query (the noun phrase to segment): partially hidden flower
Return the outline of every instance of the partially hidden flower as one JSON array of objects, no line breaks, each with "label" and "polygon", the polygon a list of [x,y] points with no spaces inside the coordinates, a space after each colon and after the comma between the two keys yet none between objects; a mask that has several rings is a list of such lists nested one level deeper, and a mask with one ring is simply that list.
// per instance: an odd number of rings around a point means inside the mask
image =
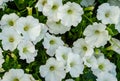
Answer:
[{"label": "partially hidden flower", "polygon": [[64,26],[61,22],[61,20],[57,21],[49,20],[48,19],[46,24],[48,25],[48,29],[50,33],[57,34],[63,34],[71,29],[71,27]]},{"label": "partially hidden flower", "polygon": [[111,40],[109,41],[111,44],[112,45],[107,48],[108,50],[112,50],[118,53],[119,55],[120,53],[120,40],[119,40],[115,38],[111,38]]},{"label": "partially hidden flower", "polygon": [[120,12],[120,10],[118,6],[110,6],[109,3],[104,3],[100,5],[97,10],[97,19],[102,21],[103,24],[117,24],[119,20]]},{"label": "partially hidden flower", "polygon": [[22,69],[10,69],[9,71],[5,73],[1,81],[31,81],[29,77],[28,78],[27,73],[26,75]]}]

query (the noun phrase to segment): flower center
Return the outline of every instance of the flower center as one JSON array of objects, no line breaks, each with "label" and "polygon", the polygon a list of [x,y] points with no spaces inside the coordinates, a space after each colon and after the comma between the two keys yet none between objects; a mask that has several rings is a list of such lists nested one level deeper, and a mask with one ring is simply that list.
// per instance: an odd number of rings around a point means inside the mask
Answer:
[{"label": "flower center", "polygon": [[97,67],[102,70],[104,69],[104,65],[102,64],[101,64]]},{"label": "flower center", "polygon": [[9,25],[12,26],[14,25],[14,23],[11,19],[11,21],[9,21]]},{"label": "flower center", "polygon": [[23,53],[29,52],[28,51],[27,47],[24,47],[23,49]]},{"label": "flower center", "polygon": [[70,67],[72,67],[76,64],[73,62],[72,62],[70,63]]},{"label": "flower center", "polygon": [[16,78],[12,81],[20,81],[18,80],[20,79]]},{"label": "flower center", "polygon": [[9,42],[13,43],[14,42],[14,38],[13,37],[9,37]]},{"label": "flower center", "polygon": [[24,31],[28,31],[29,30],[29,26],[27,24],[24,28]]},{"label": "flower center", "polygon": [[105,17],[107,17],[107,19],[110,15],[110,13],[108,11],[106,14],[105,12]]},{"label": "flower center", "polygon": [[56,43],[55,42],[54,40],[50,40],[50,42],[48,42],[52,45]]},{"label": "flower center", "polygon": [[61,20],[60,20],[56,22],[56,24],[60,24],[61,22]]},{"label": "flower center", "polygon": [[67,11],[68,14],[72,14],[74,12],[70,9],[68,10]]},{"label": "flower center", "polygon": [[95,30],[95,34],[100,34],[100,31],[99,30]]},{"label": "flower center", "polygon": [[91,63],[90,59],[86,59],[87,62],[90,63]]},{"label": "flower center", "polygon": [[83,46],[83,50],[86,51],[87,51],[87,47],[85,46]]},{"label": "flower center", "polygon": [[54,71],[55,69],[55,67],[54,66],[50,66],[49,70],[50,68],[50,71]]},{"label": "flower center", "polygon": [[52,10],[57,10],[58,8],[58,6],[57,5],[53,5],[52,8]]},{"label": "flower center", "polygon": [[67,56],[64,54],[63,53],[62,58],[65,60],[67,60]]},{"label": "flower center", "polygon": [[43,0],[42,5],[44,6],[47,2],[47,0]]}]

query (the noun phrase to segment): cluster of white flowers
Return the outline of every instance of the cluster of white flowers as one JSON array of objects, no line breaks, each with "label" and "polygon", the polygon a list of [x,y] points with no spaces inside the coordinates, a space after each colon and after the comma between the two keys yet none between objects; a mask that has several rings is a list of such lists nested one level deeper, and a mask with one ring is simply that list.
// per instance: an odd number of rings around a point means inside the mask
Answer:
[{"label": "cluster of white flowers", "polygon": [[79,54],[77,54],[73,53],[71,48],[63,46],[62,46],[58,47],[58,48],[55,53],[55,57],[57,58],[54,58],[52,57],[48,59],[45,65],[40,66],[40,73],[42,77],[45,77],[45,80],[48,81],[61,81],[64,77],[65,79],[66,73],[67,73],[69,72],[72,77],[79,77],[80,74],[84,74],[83,73],[84,68],[83,61]]},{"label": "cluster of white flowers", "polygon": [[[44,39],[43,46],[45,47],[47,51],[46,51],[49,56],[53,56],[48,59],[45,65],[40,66],[40,72],[41,76],[45,78],[46,81],[60,81],[64,78],[66,74],[64,74],[70,72],[71,77],[77,77],[81,74],[82,74],[84,69],[84,65],[87,65],[85,66],[90,67],[93,72],[94,75],[98,77],[97,78],[96,80],[98,81],[111,80],[107,77],[111,76],[112,81],[117,81],[116,74],[116,68],[115,64],[112,63],[106,58],[103,56],[105,55],[100,52],[99,52],[98,56],[96,56],[94,48],[98,48],[106,45],[109,40],[111,44],[110,48],[118,53],[120,53],[119,50],[120,50],[119,43],[120,43],[117,39],[111,38],[111,37],[106,29],[107,28],[106,24],[115,24],[116,26],[116,30],[117,28],[119,32],[119,21],[120,11],[119,7],[115,6],[111,6],[107,3],[100,5],[97,11],[97,19],[102,21],[101,22],[101,23],[94,22],[92,25],[88,25],[84,31],[83,34],[85,37],[86,38],[80,38],[73,43],[73,47],[72,48],[65,46],[65,45],[61,39],[60,37],[55,37],[53,34],[61,34],[67,32],[65,31],[69,31],[68,27],[75,26],[77,26],[79,22],[80,24],[81,19],[81,15],[83,14],[82,8],[77,4],[75,3],[67,2],[66,4],[62,5],[60,1],[59,5],[53,5],[52,3],[52,7],[48,4],[48,2],[47,0],[43,0],[43,2],[39,2],[42,0],[39,0],[36,6],[36,8],[37,6],[39,11],[43,12],[44,15],[48,17],[48,19],[47,23],[49,32],[52,33],[52,34],[51,36],[49,33]],[[63,68],[62,70],[60,69],[58,70],[59,66],[58,68],[59,65],[56,65],[56,63],[52,63],[56,60],[56,62],[58,62],[62,63],[61,67]],[[53,17],[52,18],[50,13],[45,14],[46,11],[48,11],[52,13],[52,16],[54,15],[54,17]],[[52,12],[51,9],[53,6],[56,11],[54,12]],[[58,75],[57,74],[56,72],[60,73],[61,71],[62,76]],[[46,7],[49,5],[49,10],[46,10]],[[44,5],[41,4],[45,1]],[[38,5],[38,3],[42,3],[40,4],[42,5]],[[118,12],[117,13],[115,12],[114,11],[114,10]],[[55,55],[55,58],[52,57]],[[49,59],[54,59],[54,61],[52,60]],[[79,15],[76,14],[79,13]],[[105,75],[104,77],[102,76]],[[78,19],[79,17],[79,21]],[[49,76],[49,80],[48,78]]]},{"label": "cluster of white flowers", "polygon": [[[112,38],[106,28],[108,24],[115,24],[115,28],[120,32],[120,11],[119,7],[115,6],[111,6],[107,3],[105,3],[99,6],[97,10],[97,19],[101,21],[100,23],[95,22],[91,25],[88,25],[83,32],[84,38],[78,38],[75,42],[74,40],[73,45],[74,46],[70,47],[66,44],[64,42],[60,36],[56,36],[56,34],[58,35],[63,34],[71,29],[71,27],[76,27],[82,20],[82,16],[84,13],[83,8],[78,4],[74,2],[68,2],[64,4],[63,5],[62,0],[38,0],[35,7],[37,7],[39,11],[43,13],[43,15],[47,17],[47,21],[46,24],[40,23],[38,19],[37,19],[32,16],[20,17],[16,14],[15,13],[7,14],[3,15],[0,22],[0,27],[2,31],[1,33],[0,31],[0,40],[2,40],[2,45],[3,51],[8,51],[8,50],[13,52],[17,48],[19,52],[20,59],[24,60],[28,63],[34,62],[37,55],[38,50],[35,49],[35,45],[43,39],[42,45],[46,50],[46,54],[50,56],[50,57],[46,62],[46,64],[40,66],[39,68],[39,72],[41,77],[45,78],[45,81],[62,81],[66,76],[68,72],[72,78],[79,77],[79,76],[84,73],[84,66],[86,66],[90,68],[93,73],[97,78],[96,81],[117,81],[116,74],[116,68],[115,64],[114,64],[107,59],[101,51],[97,54],[96,55],[95,49],[100,47],[104,47],[109,41],[111,45],[108,49],[116,52],[120,55],[120,42],[118,39]],[[7,71],[3,76],[1,81],[36,81],[32,76],[32,75],[27,74],[21,69],[10,69],[8,73]],[[0,68],[1,68],[4,61],[2,54],[2,52],[0,49]],[[75,81],[72,79],[66,79],[66,81]]]},{"label": "cluster of white flowers", "polygon": [[63,5],[62,2],[62,0],[39,0],[36,5],[36,7],[39,9],[37,10],[43,13],[43,15],[47,16],[48,19],[47,22],[49,32],[55,34],[61,34],[65,33],[65,32],[70,30],[71,26],[76,26],[81,22],[82,18],[83,17],[81,17],[84,12],[83,11],[82,7],[78,4],[73,2],[71,3],[72,2],[67,2],[67,3]]},{"label": "cluster of white flowers", "polygon": [[2,32],[0,34],[0,39],[2,40],[2,44],[3,50],[8,50],[13,51],[17,48],[19,51],[20,59],[26,59],[27,63],[33,62],[35,57],[37,56],[37,50],[35,48],[35,44],[41,40],[41,38],[42,40],[46,31],[46,28],[44,30],[43,27],[46,27],[46,26],[40,23],[39,23],[38,19],[33,18],[32,16],[22,17],[19,18],[15,13],[12,13],[8,15],[6,14],[2,17],[0,22],[1,26],[0,27],[2,30]]},{"label": "cluster of white flowers", "polygon": [[[12,14],[7,14],[3,15],[3,17],[1,19],[0,23],[0,27],[2,30],[2,32],[0,34],[0,38],[2,41],[2,45],[3,51],[8,51],[6,50],[13,51],[18,48],[19,52],[20,59],[26,59],[26,62],[29,63],[33,62],[34,61],[36,56],[37,56],[37,50],[35,48],[35,44],[41,40],[42,40],[47,30],[47,28],[43,28],[47,26],[43,25],[45,24],[39,23],[38,19],[33,18],[32,16],[22,17],[17,16],[15,13],[10,13]],[[7,71],[3,77],[2,81],[20,81],[18,80],[25,81],[35,81],[33,77],[31,75],[25,74],[24,73],[22,69],[20,71],[19,69],[17,70],[11,69],[8,73]],[[4,61],[2,53],[2,51],[0,48],[0,68],[2,68],[2,65]]]}]

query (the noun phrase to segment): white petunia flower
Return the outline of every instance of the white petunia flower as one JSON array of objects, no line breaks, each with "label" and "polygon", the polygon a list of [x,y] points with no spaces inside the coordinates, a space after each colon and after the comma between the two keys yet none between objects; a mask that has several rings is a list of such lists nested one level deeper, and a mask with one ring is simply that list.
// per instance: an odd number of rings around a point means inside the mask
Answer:
[{"label": "white petunia flower", "polygon": [[61,23],[64,25],[69,27],[73,25],[73,26],[77,26],[81,21],[82,19],[81,15],[84,13],[82,7],[78,4],[74,2],[70,3],[72,2],[67,2],[67,3],[63,5],[65,6],[60,7],[58,13],[58,15],[57,15],[60,20],[61,18]]},{"label": "white petunia flower", "polygon": [[66,66],[66,63],[68,59],[69,53],[72,52],[72,49],[68,47],[63,46],[59,46],[57,50],[56,48],[56,51],[55,56],[57,60],[63,62]]},{"label": "white petunia flower", "polygon": [[2,80],[0,81],[31,81],[27,75],[26,75],[22,69],[10,69],[8,73],[7,71],[4,75]]},{"label": "white petunia flower", "polygon": [[110,38],[110,37],[107,30],[106,29],[105,31],[106,27],[105,25],[101,23],[95,23],[97,22],[93,23],[93,25],[88,25],[86,29],[85,29],[83,33],[86,37],[85,36],[85,41],[92,46],[97,47],[104,46]]},{"label": "white petunia flower", "polygon": [[64,64],[59,61],[58,61],[54,58],[49,58],[46,63],[45,65],[41,65],[39,69],[40,73],[41,76],[44,77],[45,77],[45,81],[62,81],[63,78],[65,78],[66,73],[64,69]]},{"label": "white petunia flower", "polygon": [[77,40],[73,43],[73,47],[72,48],[74,53],[80,54],[81,57],[88,56],[92,56],[94,52],[93,47],[92,47],[84,41],[86,40],[82,38],[81,38]]},{"label": "white petunia flower", "polygon": [[36,39],[36,40],[32,42],[35,44],[41,41],[45,36],[47,32],[48,28],[45,24],[40,23],[41,31],[39,35]]},{"label": "white petunia flower", "polygon": [[15,25],[18,31],[18,32],[22,34],[24,39],[26,40],[35,41],[36,39],[39,35],[41,31],[41,26],[37,18],[36,20],[35,18],[31,16],[26,16],[28,17],[22,17],[17,20],[16,25]]},{"label": "white petunia flower", "polygon": [[88,67],[90,67],[94,69],[98,67],[97,60],[95,56],[87,56],[83,57],[84,66],[85,65]]},{"label": "white petunia flower", "polygon": [[86,7],[90,6],[94,4],[95,0],[82,0],[80,3],[81,5]]},{"label": "white petunia flower", "polygon": [[38,8],[38,11],[43,11],[43,7],[46,5],[48,0],[38,0],[37,4],[34,6]]},{"label": "white petunia flower", "polygon": [[68,57],[66,69],[66,72],[69,72],[72,77],[79,77],[80,74],[84,74],[83,73],[84,68],[83,61],[79,55],[78,54],[70,53]]},{"label": "white petunia flower", "polygon": [[[2,71],[2,64],[4,63],[4,59],[2,53],[2,49],[0,47],[0,68]],[[1,71],[0,70],[0,72],[1,72]]]},{"label": "white petunia flower", "polygon": [[4,50],[8,50],[12,51],[16,49],[17,46],[20,42],[22,38],[17,32],[15,29],[11,28],[5,28],[5,30],[4,28],[0,34],[0,38],[2,41],[2,45]]},{"label": "white petunia flower", "polygon": [[98,7],[97,14],[97,19],[102,21],[103,24],[117,24],[119,20],[120,12],[120,10],[118,6],[111,6],[107,3],[105,3],[103,4]]},{"label": "white petunia flower", "polygon": [[116,39],[117,38],[113,38],[109,41],[111,44],[111,46],[107,48],[109,48],[109,50],[112,50],[118,53],[119,55],[120,53],[120,40]]},{"label": "white petunia flower", "polygon": [[95,80],[98,81],[118,81],[116,77],[109,73],[105,72],[106,73],[100,73],[97,79]]},{"label": "white petunia flower", "polygon": [[109,60],[104,58],[104,56],[99,56],[101,57],[97,58],[97,63],[98,67],[95,69],[96,68],[92,68],[93,74],[97,76],[99,75],[99,73],[105,72],[109,72],[109,73],[114,74],[112,73],[111,73],[114,69],[114,72],[116,68],[114,68],[115,65],[109,61]]},{"label": "white petunia flower", "polygon": [[24,40],[22,41],[18,44],[18,47],[17,47],[19,51],[20,59],[26,59],[27,63],[33,62],[34,61],[36,56],[37,56],[37,50],[35,50],[35,47],[32,43],[32,42]]},{"label": "white petunia flower", "polygon": [[48,0],[47,4],[45,4],[45,6],[43,8],[43,15],[47,16],[49,18],[47,19],[52,19],[54,21],[58,21],[59,20],[57,16],[58,10],[61,5],[62,7],[62,0]]},{"label": "white petunia flower", "polygon": [[55,22],[56,21],[49,20],[48,19],[46,24],[48,25],[48,29],[50,33],[59,34],[63,34],[71,29],[71,27],[67,27],[62,24],[60,20]]},{"label": "white petunia flower", "polygon": [[46,51],[49,56],[54,56],[56,50],[59,46],[63,46],[64,44],[64,43],[61,39],[61,37],[56,37],[47,33],[46,32],[46,36],[44,38],[43,44],[44,48],[48,49]]},{"label": "white petunia flower", "polygon": [[18,20],[19,16],[14,13],[10,13],[12,14],[6,14],[2,16],[0,23],[1,26],[0,27],[1,29],[5,28],[9,28],[9,27],[13,28],[17,28],[15,26],[16,21]]}]

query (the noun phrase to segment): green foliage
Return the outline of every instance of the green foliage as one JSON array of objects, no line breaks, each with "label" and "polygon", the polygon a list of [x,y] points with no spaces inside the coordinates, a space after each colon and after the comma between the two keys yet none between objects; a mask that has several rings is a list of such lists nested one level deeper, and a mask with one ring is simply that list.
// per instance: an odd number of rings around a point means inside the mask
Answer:
[{"label": "green foliage", "polygon": [[109,25],[107,28],[108,31],[111,36],[114,36],[118,34],[118,32],[115,28],[115,25]]}]

